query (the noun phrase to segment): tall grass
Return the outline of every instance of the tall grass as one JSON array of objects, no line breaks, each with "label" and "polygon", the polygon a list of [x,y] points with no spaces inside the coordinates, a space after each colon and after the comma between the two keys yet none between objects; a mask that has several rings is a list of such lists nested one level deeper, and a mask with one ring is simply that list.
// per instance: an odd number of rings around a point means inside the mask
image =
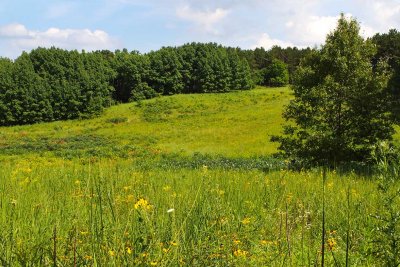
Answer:
[{"label": "tall grass", "polygon": [[[322,204],[321,173],[317,171],[297,173],[284,170],[267,173],[256,170],[212,169],[206,166],[195,169],[182,168],[170,169],[139,169],[129,160],[120,161],[104,160],[94,162],[66,161],[57,159],[3,163],[0,169],[0,203],[1,207],[0,226],[0,258],[2,265],[21,266],[31,265],[42,266],[54,265],[61,266],[103,265],[182,266],[278,266],[290,264],[294,266],[318,266],[321,250],[321,220]],[[335,253],[325,254],[325,266],[332,266],[337,261],[344,265],[346,261],[346,248],[350,249],[352,263],[359,266],[374,266],[374,258],[365,254],[369,244],[369,232],[372,225],[366,214],[377,212],[375,182],[355,175],[344,177],[330,171],[326,176],[325,209],[326,217],[325,226],[330,249]],[[352,215],[351,246],[346,245],[348,233],[348,207]],[[350,182],[355,185],[351,191],[353,205],[349,207],[347,201],[347,189]]]}]

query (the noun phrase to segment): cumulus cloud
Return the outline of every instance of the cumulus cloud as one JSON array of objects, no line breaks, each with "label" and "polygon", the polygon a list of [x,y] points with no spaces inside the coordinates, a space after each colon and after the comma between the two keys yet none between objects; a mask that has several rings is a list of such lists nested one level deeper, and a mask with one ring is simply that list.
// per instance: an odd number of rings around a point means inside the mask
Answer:
[{"label": "cumulus cloud", "polygon": [[84,49],[90,51],[104,49],[114,49],[118,47],[119,42],[104,31],[100,30],[96,30],[92,31],[88,29],[68,29],[50,28],[44,31],[29,30],[23,24],[10,24],[8,25],[0,26],[0,44],[8,50],[9,56],[14,57],[19,55],[22,50],[28,51],[34,48],[41,47],[49,47],[53,46],[66,49],[75,49],[79,50]]},{"label": "cumulus cloud", "polygon": [[284,48],[289,47],[293,47],[294,45],[293,43],[280,40],[271,38],[267,33],[263,33],[261,37],[258,39],[257,44],[252,47],[253,49],[257,47],[264,47],[265,49],[269,49],[276,45],[281,47]]},{"label": "cumulus cloud", "polygon": [[312,16],[299,18],[295,20],[291,20],[286,23],[286,27],[289,33],[290,39],[295,42],[304,45],[310,45],[319,44],[323,43],[325,39],[327,34],[332,31],[335,27],[339,16]]},{"label": "cumulus cloud", "polygon": [[184,6],[177,9],[176,14],[178,18],[194,23],[198,30],[208,32],[206,33],[218,34],[218,30],[216,29],[217,23],[224,19],[228,15],[229,11],[221,8],[217,8],[214,10],[209,10],[205,11],[197,10],[193,9],[188,6]]},{"label": "cumulus cloud", "polygon": [[400,2],[397,0],[355,0],[357,5],[368,7],[358,10],[357,14],[363,22],[376,32],[385,32],[389,29],[394,28],[400,28]]}]

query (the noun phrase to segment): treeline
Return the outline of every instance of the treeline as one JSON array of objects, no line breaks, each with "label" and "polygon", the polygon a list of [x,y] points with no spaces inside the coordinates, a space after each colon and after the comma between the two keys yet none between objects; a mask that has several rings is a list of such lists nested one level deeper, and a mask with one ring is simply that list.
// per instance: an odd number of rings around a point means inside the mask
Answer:
[{"label": "treeline", "polygon": [[28,53],[24,53],[14,61],[4,58],[0,58],[0,125],[16,125],[50,121],[89,117],[100,113],[104,108],[114,103],[131,101],[151,98],[157,95],[168,95],[182,93],[224,92],[234,90],[246,90],[254,87],[249,64],[245,59],[239,56],[238,49],[225,47],[215,44],[193,43],[178,47],[166,47],[159,50],[142,55],[137,52],[129,52],[125,50],[112,52],[108,51],[83,52],[71,51],[55,48],[38,48]]},{"label": "treeline", "polygon": [[311,48],[299,49],[296,47],[292,47],[282,48],[278,46],[273,46],[270,50],[266,50],[263,48],[257,48],[253,50],[240,50],[240,56],[246,59],[248,62],[252,71],[253,82],[258,85],[269,86],[284,86],[291,82],[296,69],[299,65],[302,58],[303,58],[313,50]]},{"label": "treeline", "polygon": [[53,48],[49,49],[39,48],[28,53],[24,53],[14,61],[5,58],[0,59],[0,125],[15,125],[57,120],[63,120],[89,116],[100,113],[102,108],[111,104],[110,94],[114,90],[110,84],[115,74],[107,61],[100,54],[64,50]]},{"label": "treeline", "polygon": [[251,76],[251,70],[247,61],[239,56],[238,49],[228,48],[215,44],[207,44],[194,43],[176,47],[165,47],[141,56],[138,52],[128,52],[127,50],[117,51],[113,53],[106,51],[101,52],[109,62],[116,74],[112,84],[115,89],[114,96],[115,100],[121,102],[150,98],[158,94],[169,95],[183,93],[192,93],[225,92],[235,90],[246,90],[251,89],[254,85]]},{"label": "treeline", "polygon": [[[49,121],[89,117],[99,114],[104,108],[113,104],[152,98],[158,95],[169,95],[183,93],[225,92],[235,90],[248,90],[255,85],[274,86],[284,86],[292,82],[295,71],[301,60],[313,51],[313,49],[283,48],[276,46],[269,50],[258,48],[253,50],[225,47],[212,43],[192,43],[177,47],[164,47],[146,54],[141,54],[135,51],[119,50],[112,52],[107,50],[91,52],[68,51],[56,48],[38,48],[28,53],[24,53],[14,61],[0,57],[0,125],[15,125]],[[377,35],[371,40],[379,46],[375,61],[383,57],[388,57],[390,65],[399,72],[399,33],[394,29],[387,34]],[[399,80],[399,74],[392,79],[391,90],[400,100]]]}]

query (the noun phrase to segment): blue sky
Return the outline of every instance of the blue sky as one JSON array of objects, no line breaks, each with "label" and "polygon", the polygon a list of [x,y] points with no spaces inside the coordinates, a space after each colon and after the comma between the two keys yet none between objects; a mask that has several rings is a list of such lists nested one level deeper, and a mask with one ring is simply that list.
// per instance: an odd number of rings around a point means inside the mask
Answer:
[{"label": "blue sky", "polygon": [[22,0],[0,0],[0,56],[14,58],[24,51],[28,51],[39,46],[46,47],[54,46],[69,49],[87,50],[108,49],[112,50],[125,48],[145,52],[158,49],[163,46],[180,45],[189,42],[216,42],[225,45],[245,48],[264,47],[268,49],[273,45],[305,47],[319,45],[324,42],[325,36],[334,28],[340,12],[354,17],[361,23],[362,33],[366,37],[378,32],[386,32],[391,28],[400,29],[400,0],[193,0],[59,0],[50,1],[38,0],[34,1]]}]

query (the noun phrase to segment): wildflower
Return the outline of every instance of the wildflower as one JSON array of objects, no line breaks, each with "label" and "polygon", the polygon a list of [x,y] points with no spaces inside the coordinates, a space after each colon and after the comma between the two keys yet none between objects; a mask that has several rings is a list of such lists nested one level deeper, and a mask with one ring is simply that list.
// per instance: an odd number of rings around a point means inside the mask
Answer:
[{"label": "wildflower", "polygon": [[151,261],[150,264],[150,266],[157,266],[158,264],[158,262],[156,261]]},{"label": "wildflower", "polygon": [[335,248],[337,244],[336,240],[333,238],[329,238],[327,241],[328,249],[331,251],[335,250]]},{"label": "wildflower", "polygon": [[291,193],[289,193],[286,198],[288,204],[289,203],[290,204],[292,200],[293,196],[293,194]]},{"label": "wildflower", "polygon": [[248,253],[249,252],[239,249],[238,249],[233,252],[235,253],[233,253],[235,257],[245,257]]},{"label": "wildflower", "polygon": [[267,245],[268,243],[269,242],[265,240],[261,240],[260,243],[263,245]]},{"label": "wildflower", "polygon": [[250,224],[251,220],[252,219],[247,217],[245,218],[240,222],[245,225]]},{"label": "wildflower", "polygon": [[84,236],[89,234],[89,232],[87,231],[81,231],[80,234]]},{"label": "wildflower", "polygon": [[242,242],[238,239],[236,239],[232,242],[235,242],[233,243],[237,245],[241,243]]},{"label": "wildflower", "polygon": [[128,255],[132,254],[132,249],[129,247],[127,247],[126,250],[127,254],[130,254]]},{"label": "wildflower", "polygon": [[92,260],[93,258],[93,257],[89,255],[85,255],[84,258],[87,260]]},{"label": "wildflower", "polygon": [[80,183],[80,180],[76,180],[75,183],[75,185],[80,185],[81,181]]},{"label": "wildflower", "polygon": [[151,210],[152,207],[146,199],[142,198],[141,198],[134,204],[134,208],[137,209],[147,210]]},{"label": "wildflower", "polygon": [[171,186],[167,185],[168,186],[164,186],[163,189],[165,191],[170,191],[171,190]]},{"label": "wildflower", "polygon": [[170,244],[173,246],[177,246],[178,244],[178,243],[174,241],[170,241]]},{"label": "wildflower", "polygon": [[175,211],[175,209],[173,208],[170,209],[169,210],[168,208],[167,213],[171,213]]},{"label": "wildflower", "polygon": [[110,252],[108,252],[111,257],[115,256],[115,251],[111,250],[108,251]]}]

